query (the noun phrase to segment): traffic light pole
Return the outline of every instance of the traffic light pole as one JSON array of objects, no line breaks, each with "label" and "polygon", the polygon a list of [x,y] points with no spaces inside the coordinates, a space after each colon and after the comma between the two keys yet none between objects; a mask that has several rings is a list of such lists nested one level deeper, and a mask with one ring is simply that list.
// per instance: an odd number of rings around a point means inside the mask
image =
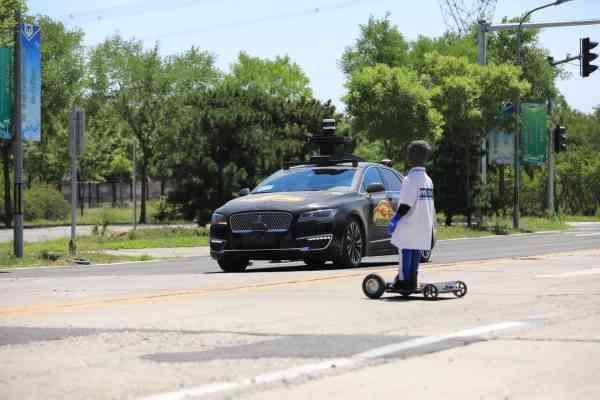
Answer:
[{"label": "traffic light pole", "polygon": [[[600,19],[593,19],[574,21],[553,22],[541,23],[524,23],[527,17],[536,11],[549,7],[560,4],[560,1],[555,3],[547,4],[530,11],[521,19],[520,23],[513,23],[492,25],[483,20],[478,22],[479,31],[478,38],[478,62],[483,65],[486,64],[486,33],[509,30],[518,30],[517,38],[518,42],[517,56],[518,66],[521,62],[521,53],[520,49],[521,39],[521,33],[523,29],[540,29],[562,27],[566,27],[596,25],[600,25]],[[515,173],[515,184],[513,198],[513,228],[518,229],[520,217],[519,212],[520,170],[519,144],[520,128],[520,121],[518,121],[515,133],[515,145],[514,149],[515,153],[514,163]],[[520,98],[518,98],[515,105],[516,112],[519,120],[520,112]]]},{"label": "traffic light pole", "polygon": [[547,161],[548,165],[547,174],[547,211],[549,215],[555,215],[554,198],[554,180],[555,176],[554,167],[554,137],[553,130],[549,130],[548,150],[547,153],[548,154]]}]

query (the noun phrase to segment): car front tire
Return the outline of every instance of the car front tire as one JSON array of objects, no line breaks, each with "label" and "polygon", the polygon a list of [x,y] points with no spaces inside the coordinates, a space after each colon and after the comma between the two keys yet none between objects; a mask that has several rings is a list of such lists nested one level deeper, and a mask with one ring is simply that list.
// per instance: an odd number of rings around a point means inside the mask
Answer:
[{"label": "car front tire", "polygon": [[246,269],[249,264],[249,260],[245,258],[224,256],[222,259],[218,260],[218,263],[221,269],[225,272],[242,272]]},{"label": "car front tire", "polygon": [[348,222],[344,229],[342,238],[341,239],[341,245],[334,261],[337,266],[341,266],[358,267],[360,264],[363,256],[364,246],[364,236],[361,224],[356,218],[351,218]]}]

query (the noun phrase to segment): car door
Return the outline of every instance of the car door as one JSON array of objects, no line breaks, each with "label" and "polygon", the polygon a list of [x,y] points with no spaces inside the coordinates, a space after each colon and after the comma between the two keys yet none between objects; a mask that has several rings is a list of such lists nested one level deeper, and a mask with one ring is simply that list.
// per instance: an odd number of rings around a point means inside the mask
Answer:
[{"label": "car door", "polygon": [[382,247],[384,241],[388,241],[387,226],[386,217],[389,221],[389,213],[394,211],[393,210],[386,191],[368,194],[366,188],[371,184],[378,183],[385,186],[381,175],[378,168],[374,166],[369,166],[364,172],[361,192],[369,199],[369,216],[368,220],[369,228],[369,243],[370,253],[375,252]]},{"label": "car door", "polygon": [[[383,179],[386,190],[386,197],[391,204],[393,209],[394,214],[397,211],[399,203],[399,200],[402,183],[401,179],[397,173],[392,170],[388,168],[379,167],[379,172]],[[393,253],[397,251],[397,250],[389,241],[391,237],[388,233],[386,228],[385,237],[389,240],[387,241],[382,241],[386,247],[386,251]]]},{"label": "car door", "polygon": [[383,179],[383,182],[386,189],[386,193],[388,198],[392,203],[394,212],[398,209],[398,204],[402,183],[400,178],[393,170],[386,168],[379,168],[379,171]]}]

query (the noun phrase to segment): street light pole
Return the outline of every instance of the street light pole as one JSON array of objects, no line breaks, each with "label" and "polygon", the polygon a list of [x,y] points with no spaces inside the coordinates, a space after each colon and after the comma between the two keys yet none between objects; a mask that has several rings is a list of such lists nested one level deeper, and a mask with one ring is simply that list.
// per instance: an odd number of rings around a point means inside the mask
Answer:
[{"label": "street light pole", "polygon": [[[513,229],[519,229],[520,223],[520,201],[519,197],[520,183],[520,156],[519,152],[520,148],[521,110],[521,101],[520,94],[517,94],[516,104],[517,122],[515,131],[514,150],[514,172],[515,176],[514,181],[513,206]],[[522,61],[521,51],[522,37],[522,30],[523,24],[528,18],[530,16],[537,11],[573,0],[557,0],[553,2],[533,9],[526,13],[520,20],[517,30],[517,65],[521,67]]]},{"label": "street light pole", "polygon": [[24,244],[23,235],[24,221],[23,212],[24,204],[22,188],[23,162],[22,111],[22,102],[21,83],[22,77],[21,36],[21,13],[18,9],[16,13],[15,46],[15,56],[14,60],[15,70],[15,90],[14,113],[14,164],[14,232],[14,254],[16,258],[23,258],[24,254]]}]

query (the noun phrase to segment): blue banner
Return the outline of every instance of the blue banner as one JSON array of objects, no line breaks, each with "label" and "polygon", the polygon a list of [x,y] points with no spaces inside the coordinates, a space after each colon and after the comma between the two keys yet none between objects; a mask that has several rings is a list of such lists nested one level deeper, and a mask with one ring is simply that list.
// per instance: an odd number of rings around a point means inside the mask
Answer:
[{"label": "blue banner", "polygon": [[28,24],[22,24],[20,29],[21,59],[21,127],[24,140],[40,140],[41,132],[41,35],[39,26]]}]

